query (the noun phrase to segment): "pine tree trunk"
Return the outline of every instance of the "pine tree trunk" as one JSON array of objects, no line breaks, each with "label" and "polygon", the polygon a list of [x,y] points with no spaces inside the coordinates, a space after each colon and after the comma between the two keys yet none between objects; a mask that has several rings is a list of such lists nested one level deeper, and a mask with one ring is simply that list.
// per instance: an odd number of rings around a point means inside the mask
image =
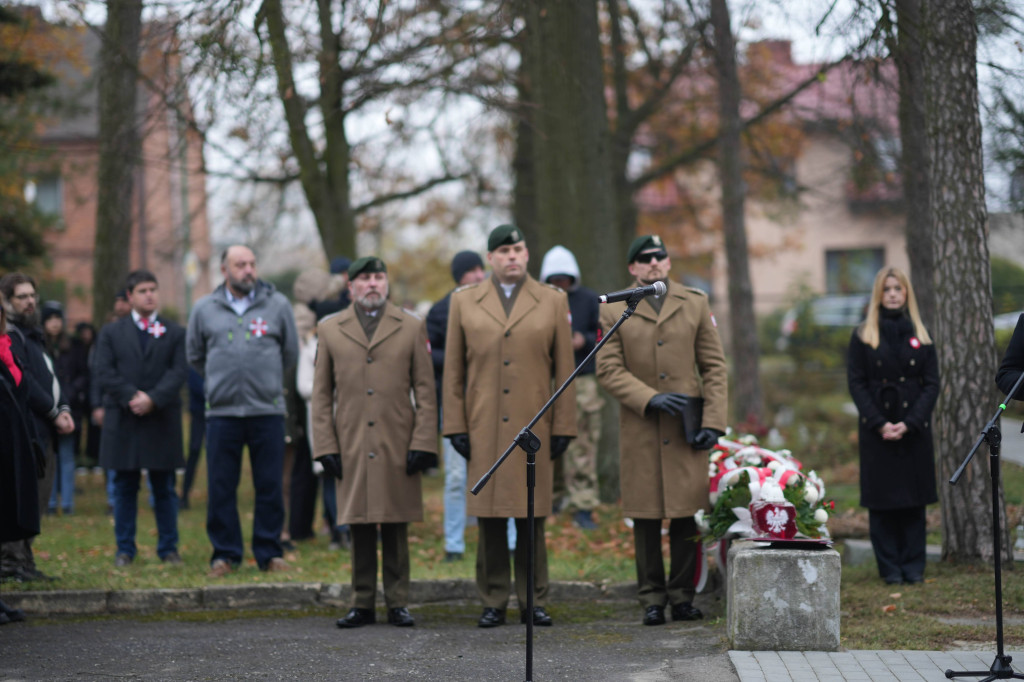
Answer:
[{"label": "pine tree trunk", "polygon": [[719,143],[718,166],[722,195],[723,233],[727,260],[734,395],[733,402],[737,419],[761,423],[764,409],[759,378],[759,350],[753,303],[753,294],[749,268],[744,209],[744,185],[741,162],[740,84],[736,64],[735,42],[731,30],[730,14],[726,0],[711,0],[711,20],[714,31],[715,60],[718,78],[719,122],[721,131]]},{"label": "pine tree trunk", "polygon": [[[928,193],[933,225],[932,253],[935,265],[934,286],[936,298],[935,339],[939,362],[941,389],[935,416],[939,482],[944,534],[943,557],[960,561],[992,558],[991,481],[986,447],[980,449],[956,487],[947,483],[999,403],[993,384],[997,363],[993,328],[987,218],[984,196],[981,135],[976,67],[977,24],[971,0],[923,0],[921,18],[923,36],[921,58],[924,69],[926,128],[930,166]],[[1009,535],[1000,491],[1003,556],[1007,556]]]},{"label": "pine tree trunk", "polygon": [[107,21],[103,31],[99,80],[99,150],[96,230],[93,275],[93,320],[104,321],[112,307],[115,295],[122,287],[131,266],[130,251],[133,220],[135,213],[133,209],[134,179],[140,156],[140,147],[136,108],[137,74],[141,28],[142,0],[107,0]]}]

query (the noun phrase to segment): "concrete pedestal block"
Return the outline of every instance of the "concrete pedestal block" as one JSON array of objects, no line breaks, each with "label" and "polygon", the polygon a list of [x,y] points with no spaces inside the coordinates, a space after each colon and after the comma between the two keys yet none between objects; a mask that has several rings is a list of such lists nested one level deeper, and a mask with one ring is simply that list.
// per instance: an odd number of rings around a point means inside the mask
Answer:
[{"label": "concrete pedestal block", "polygon": [[840,644],[840,589],[841,561],[839,553],[832,549],[770,548],[765,544],[742,541],[733,543],[727,559],[727,631],[732,649],[758,651],[838,651]]}]

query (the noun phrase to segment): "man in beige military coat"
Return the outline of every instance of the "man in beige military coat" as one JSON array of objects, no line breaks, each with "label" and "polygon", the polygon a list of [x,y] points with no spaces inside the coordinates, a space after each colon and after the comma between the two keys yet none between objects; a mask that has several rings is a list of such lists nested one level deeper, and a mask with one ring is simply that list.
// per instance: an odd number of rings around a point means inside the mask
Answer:
[{"label": "man in beige military coat", "polygon": [[354,304],[338,314],[326,317],[318,325],[319,340],[311,401],[314,457],[337,479],[338,524],[350,524],[352,539],[352,572],[353,606],[346,616],[336,621],[339,628],[351,628],[374,623],[377,574],[377,524],[380,528],[384,596],[390,625],[411,626],[415,623],[407,608],[410,574],[407,523],[423,520],[421,472],[437,463],[437,406],[432,363],[425,322],[388,302],[388,281],[385,263],[374,256],[356,260],[349,268],[349,288]]},{"label": "man in beige military coat", "polygon": [[[539,283],[526,273],[529,255],[521,232],[511,224],[495,227],[489,236],[487,259],[493,273],[491,280],[457,289],[451,296],[443,380],[443,432],[468,463],[467,486],[473,487],[574,369],[568,297],[557,288]],[[479,518],[479,539],[476,567],[477,588],[485,609],[477,625],[490,628],[504,623],[511,585],[506,518],[515,518],[518,538],[515,551],[515,581],[522,622],[526,622],[527,487],[525,454],[517,448],[477,496],[467,495],[467,513]],[[536,456],[535,508],[541,512],[535,523],[535,579],[533,624],[545,626],[553,623],[545,608],[548,586],[548,572],[543,518],[552,507],[553,459],[562,454],[576,433],[575,392],[571,386],[532,429],[543,444]]]},{"label": "man in beige military coat", "polygon": [[[664,607],[670,602],[673,620],[696,620],[703,616],[692,604],[697,553],[694,513],[709,506],[707,451],[725,431],[727,407],[727,368],[719,335],[705,293],[667,280],[672,265],[662,242],[658,236],[642,236],[633,241],[628,252],[628,268],[638,287],[664,281],[668,291],[663,297],[645,297],[633,316],[611,337],[596,357],[598,382],[620,402],[620,461],[621,491],[624,517],[633,518],[639,598],[645,610],[643,624],[656,625],[665,623]],[[702,427],[692,448],[685,440],[681,417],[683,395],[704,397]],[[622,315],[626,302],[605,305],[601,314],[601,327],[608,330]],[[670,571],[666,582],[661,548],[662,519],[669,519]]]}]

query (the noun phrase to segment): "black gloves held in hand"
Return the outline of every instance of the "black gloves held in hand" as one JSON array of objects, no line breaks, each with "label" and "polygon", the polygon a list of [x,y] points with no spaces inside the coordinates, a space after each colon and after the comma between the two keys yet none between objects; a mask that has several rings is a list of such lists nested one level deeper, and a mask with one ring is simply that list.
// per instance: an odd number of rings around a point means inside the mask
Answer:
[{"label": "black gloves held in hand", "polygon": [[327,454],[316,458],[316,461],[320,462],[323,467],[324,472],[340,480],[342,479],[342,466],[340,456],[340,454]]},{"label": "black gloves held in hand", "polygon": [[687,403],[686,397],[678,393],[660,393],[651,398],[646,409],[648,413],[652,410],[660,410],[677,417],[681,416],[684,408]]},{"label": "black gloves held in hand", "polygon": [[565,436],[552,436],[550,442],[551,459],[554,460],[563,454],[568,447],[573,437]]},{"label": "black gloves held in hand", "polygon": [[436,454],[428,452],[416,450],[410,450],[407,454],[406,474],[411,476],[419,472],[438,466],[438,458]]},{"label": "black gloves held in hand", "polygon": [[719,438],[724,435],[724,432],[710,428],[702,428],[697,434],[692,444],[693,449],[698,450],[709,450],[717,444]]},{"label": "black gloves held in hand", "polygon": [[468,434],[464,433],[460,434],[452,434],[449,438],[453,448],[468,462],[470,459],[470,440]]}]

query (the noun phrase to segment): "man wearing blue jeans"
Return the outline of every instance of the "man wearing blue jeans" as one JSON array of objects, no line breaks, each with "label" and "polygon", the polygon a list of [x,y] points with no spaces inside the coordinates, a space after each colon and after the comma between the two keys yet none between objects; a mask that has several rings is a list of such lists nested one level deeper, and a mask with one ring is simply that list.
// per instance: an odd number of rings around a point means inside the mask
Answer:
[{"label": "man wearing blue jeans", "polygon": [[296,363],[298,352],[297,335],[291,304],[274,286],[257,278],[256,257],[249,247],[234,244],[223,251],[220,267],[226,281],[213,292],[197,302],[190,316],[187,335],[187,361],[205,377],[206,391],[208,497],[207,532],[213,548],[209,577],[223,577],[240,565],[244,549],[236,498],[244,447],[248,445],[255,493],[252,550],[261,571],[288,571],[280,540],[284,517],[282,475],[285,441],[283,379],[285,369]]},{"label": "man wearing blue jeans", "polygon": [[185,332],[182,326],[157,314],[159,299],[156,277],[147,270],[136,270],[129,274],[126,285],[132,313],[103,327],[97,340],[94,363],[94,379],[98,385],[103,407],[103,427],[100,446],[100,465],[115,473],[113,500],[116,544],[115,566],[123,568],[132,564],[138,554],[135,539],[141,471],[146,469],[152,492],[158,535],[157,555],[164,563],[179,564],[177,518],[178,502],[174,484],[176,468],[183,465],[182,447],[181,390],[187,375],[184,347]]}]

